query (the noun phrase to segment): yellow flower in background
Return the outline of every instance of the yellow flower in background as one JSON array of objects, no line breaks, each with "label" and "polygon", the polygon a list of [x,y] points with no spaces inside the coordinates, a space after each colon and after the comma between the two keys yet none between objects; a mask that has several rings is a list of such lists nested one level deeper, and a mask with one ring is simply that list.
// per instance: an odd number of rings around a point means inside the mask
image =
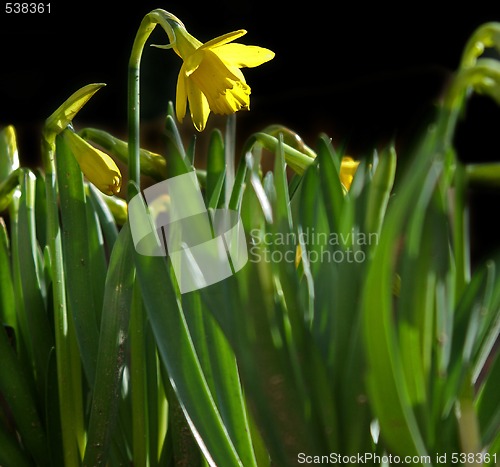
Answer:
[{"label": "yellow flower in background", "polygon": [[[352,157],[348,156],[343,156],[340,169],[339,177],[342,185],[345,190],[345,194],[349,191],[356,171],[359,165],[359,161],[355,161]],[[298,267],[301,261],[302,253],[301,245],[297,245],[296,249],[295,262],[295,266]]]},{"label": "yellow flower in background", "polygon": [[347,191],[349,190],[356,171],[359,165],[359,161],[355,161],[352,157],[348,156],[344,156],[341,161],[340,175],[340,181]]},{"label": "yellow flower in background", "polygon": [[188,100],[193,124],[199,132],[205,128],[210,111],[217,114],[228,115],[243,109],[249,109],[251,89],[246,82],[240,69],[244,67],[256,67],[272,59],[275,54],[271,51],[261,47],[230,43],[247,33],[245,30],[238,30],[213,39],[204,44],[189,34],[182,23],[171,21],[173,35],[169,35],[175,52],[184,60],[178,77],[176,97],[176,114],[179,122],[185,117]]},{"label": "yellow flower in background", "polygon": [[120,191],[122,180],[121,172],[111,157],[88,143],[70,129],[64,129],[62,133],[64,140],[67,144],[74,155],[85,177],[101,191],[108,195],[116,194]]}]

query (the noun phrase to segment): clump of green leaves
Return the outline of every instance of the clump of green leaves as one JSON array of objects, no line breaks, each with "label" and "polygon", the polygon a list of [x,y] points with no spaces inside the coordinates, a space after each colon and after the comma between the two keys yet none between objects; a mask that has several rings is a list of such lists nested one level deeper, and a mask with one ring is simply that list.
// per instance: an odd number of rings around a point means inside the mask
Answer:
[{"label": "clump of green leaves", "polygon": [[[499,47],[499,25],[489,23],[475,33],[465,50],[462,64],[437,114],[413,151],[409,168],[397,177],[396,154],[392,145],[361,160],[348,191],[341,181],[342,155],[326,135],[320,135],[312,150],[289,130],[275,125],[249,137],[237,158],[232,124],[210,133],[204,171],[195,167],[195,144],[184,145],[170,109],[165,119],[165,153],[138,152],[143,173],[156,181],[195,171],[208,209],[229,208],[239,212],[247,235],[248,261],[245,267],[226,280],[186,294],[180,294],[169,258],[138,255],[134,247],[124,200],[102,194],[84,178],[80,166],[61,133],[100,85],[92,85],[77,92],[46,121],[44,166],[35,172],[20,165],[12,126],[0,131],[0,323],[0,466],[186,465],[249,466],[292,465],[309,455],[411,456],[415,465],[435,465],[437,454],[464,454],[469,463],[496,465],[500,448],[500,363],[495,347],[500,329],[500,277],[496,255],[476,269],[470,269],[466,197],[469,180],[490,182],[498,166],[464,166],[456,156],[451,139],[471,91],[500,95],[496,61],[479,58],[484,47]],[[97,129],[81,129],[80,136],[126,164],[128,153],[127,143]],[[262,158],[274,157],[274,169],[263,174]],[[228,158],[239,161],[234,172]],[[141,189],[131,182],[132,193]]]}]

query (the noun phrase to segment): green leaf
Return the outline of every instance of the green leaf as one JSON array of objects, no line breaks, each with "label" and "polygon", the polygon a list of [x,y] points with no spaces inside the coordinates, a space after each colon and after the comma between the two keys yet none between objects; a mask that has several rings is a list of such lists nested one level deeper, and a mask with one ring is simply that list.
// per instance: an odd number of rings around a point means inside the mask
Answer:
[{"label": "green leaf", "polygon": [[92,184],[88,184],[90,195],[90,199],[97,214],[99,220],[99,224],[102,230],[103,239],[108,251],[112,251],[115,242],[118,236],[118,228],[113,215],[104,198],[106,196],[96,189]]},{"label": "green leaf", "polygon": [[41,400],[45,399],[45,378],[51,350],[54,345],[54,339],[44,300],[43,282],[39,247],[35,235],[36,230],[35,223],[35,176],[28,170],[21,181],[21,196],[19,204],[18,233],[18,252],[20,275],[22,279],[21,284],[26,324],[32,353],[32,357],[36,370],[36,381]]},{"label": "green leaf", "polygon": [[98,214],[95,209],[95,204],[92,195],[86,195],[86,200],[85,204],[87,217],[86,221],[88,230],[87,231],[90,277],[93,277],[92,289],[94,306],[96,311],[96,322],[101,324],[101,313],[104,294],[105,280],[108,267],[105,248],[106,248],[102,232]]},{"label": "green leaf", "polygon": [[15,330],[17,330],[17,318],[15,312],[16,307],[15,305],[14,288],[12,276],[11,259],[9,240],[7,229],[4,220],[0,216],[0,323],[10,326]]},{"label": "green leaf", "polygon": [[20,168],[11,172],[4,180],[0,182],[0,212],[4,211],[7,207],[11,204],[13,196],[19,184],[20,177],[22,177],[25,169]]},{"label": "green leaf", "polygon": [[342,216],[344,204],[344,194],[339,174],[340,172],[340,162],[331,144],[327,144],[324,139],[320,139],[320,144],[318,150],[318,154],[317,161],[319,168],[318,172],[320,181],[320,185],[323,193],[323,200],[326,211],[330,229],[331,232],[340,232],[342,224]]},{"label": "green leaf", "polygon": [[[426,455],[426,447],[413,409],[398,341],[396,324],[394,320],[393,299],[392,295],[394,276],[394,259],[399,239],[403,236],[408,222],[418,231],[425,216],[426,204],[432,197],[438,178],[442,172],[442,147],[446,142],[445,137],[449,121],[449,114],[442,112],[436,125],[423,136],[422,143],[413,155],[412,165],[406,173],[393,203],[388,208],[380,234],[380,241],[373,253],[362,295],[364,339],[368,364],[367,384],[370,401],[375,415],[380,423],[382,440],[393,452],[409,455],[413,453]],[[409,205],[416,205],[417,209],[409,210]]]},{"label": "green leaf", "polygon": [[498,389],[500,382],[500,353],[492,354],[488,362],[487,367],[478,397],[476,405],[481,431],[483,444],[487,446],[497,437],[500,431],[500,397]]},{"label": "green leaf", "polygon": [[239,296],[232,309],[241,310],[237,317],[237,345],[235,349],[241,374],[245,394],[260,432],[269,451],[273,465],[292,465],[296,460],[298,452],[321,452],[321,439],[316,438],[317,426],[312,425],[309,418],[310,399],[304,399],[304,388],[298,384],[294,370],[295,364],[294,353],[289,350],[281,320],[282,309],[274,304],[271,268],[269,263],[261,261],[258,263],[250,262],[235,276],[237,284],[232,285],[240,290]]},{"label": "green leaf", "polygon": [[[209,389],[193,345],[182,309],[179,304],[170,276],[170,271],[164,257],[143,256],[136,252],[135,261],[139,283],[142,291],[143,299],[162,361],[167,368],[168,374],[185,415],[206,458],[211,465],[240,465],[241,462],[228,435]],[[142,208],[146,214],[145,204]]]},{"label": "green leaf", "polygon": [[[219,205],[220,194],[223,193],[220,179],[224,180],[225,168],[225,162],[224,145],[222,133],[218,130],[214,130],[210,136],[207,159],[207,176],[206,199],[217,201],[213,208],[217,208]],[[222,201],[225,199],[222,196]]]},{"label": "green leaf", "polygon": [[244,466],[256,466],[256,462],[249,433],[250,429],[248,423],[244,399],[234,353],[218,325],[212,316],[207,313],[198,294],[194,291],[183,298],[183,306],[192,339],[204,374],[225,427]]},{"label": "green leaf", "polygon": [[32,467],[33,463],[27,454],[21,448],[14,434],[9,432],[0,423],[0,465],[22,467]]},{"label": "green leaf", "polygon": [[[173,117],[168,114],[165,123],[166,147],[167,161],[170,165],[170,160],[172,154],[176,154],[182,160],[186,159],[186,152],[177,126]],[[172,174],[169,166],[168,176],[171,177],[176,175]],[[190,166],[190,161],[186,161],[185,164]]]},{"label": "green leaf", "polygon": [[47,218],[46,193],[45,180],[45,174],[40,170],[36,170],[35,173],[36,177],[35,208],[36,237],[41,250],[45,249],[47,242],[46,236],[47,230],[47,224],[46,226]]},{"label": "green leaf", "polygon": [[366,232],[380,233],[381,227],[393,185],[395,178],[397,157],[394,147],[390,146],[381,154],[370,185],[368,196],[368,204],[366,213],[365,228]]},{"label": "green leaf", "polygon": [[95,383],[93,387],[93,396],[89,423],[87,447],[82,465],[91,467],[99,465],[105,465],[110,446],[111,436],[115,427],[119,400],[121,396],[121,381],[125,360],[125,356],[134,279],[133,256],[133,245],[130,232],[126,224],[122,229],[114,246],[106,279],[96,370]]},{"label": "green leaf", "polygon": [[56,140],[56,163],[60,202],[62,229],[63,236],[62,241],[64,257],[64,269],[67,280],[68,301],[70,310],[74,323],[84,369],[89,382],[93,386],[95,379],[95,371],[99,336],[96,316],[93,290],[95,278],[91,277],[89,246],[90,241],[87,220],[86,200],[82,173],[76,160],[62,137],[58,136]]},{"label": "green leaf", "polygon": [[[253,409],[253,415],[274,463],[288,465],[296,461],[297,452],[328,450],[324,437],[327,432],[317,411],[318,407],[313,403],[315,399],[322,402],[321,413],[327,419],[331,415],[328,391],[320,397],[324,381],[315,355],[304,336],[305,324],[300,304],[295,267],[295,246],[292,242],[280,249],[280,242],[272,241],[273,236],[290,232],[289,203],[285,173],[276,174],[278,187],[274,186],[274,177],[266,176],[265,189],[258,174],[258,168],[251,155],[247,153],[247,171],[250,182],[244,196],[241,210],[247,231],[252,234],[251,258],[246,266],[238,274],[226,280],[228,289],[235,292],[227,300],[227,307],[242,311],[234,316],[232,341],[236,353],[249,406]],[[284,170],[284,158],[278,144],[276,158],[277,170]],[[291,260],[273,260],[269,253],[292,253]],[[328,429],[335,422],[329,418]],[[218,307],[211,307],[219,309],[225,306],[221,302]],[[272,205],[281,205],[273,211]]]},{"label": "green leaf", "polygon": [[[53,311],[55,336],[58,395],[63,453],[65,466],[71,467],[80,465],[79,441],[81,441],[81,428],[78,423],[81,419],[82,403],[81,396],[82,390],[81,377],[75,380],[75,374],[81,372],[81,364],[79,356],[75,350],[76,344],[71,321],[68,316],[61,236],[59,216],[56,175],[52,169],[47,172],[45,181],[47,204],[47,245],[45,257],[50,271],[51,282],[50,287],[51,292],[50,299]],[[48,375],[53,374],[49,367]],[[52,383],[47,385],[52,388]]]},{"label": "green leaf", "polygon": [[[0,325],[0,368],[0,392],[8,406],[14,419],[23,444],[40,466],[49,466],[49,462],[46,435],[43,427],[42,418],[38,410],[38,403],[35,398],[34,389],[30,382],[25,370],[17,359],[14,351],[8,339],[4,328]],[[6,442],[5,448],[9,456],[23,457],[14,447],[10,437]],[[0,426],[0,439],[5,434]]]},{"label": "green leaf", "polygon": [[150,405],[154,407],[155,401],[148,393],[150,380],[157,377],[157,370],[150,374],[151,368],[148,364],[146,347],[152,347],[156,350],[153,342],[149,341],[146,336],[148,326],[137,281],[135,281],[131,304],[129,330],[130,364],[131,408],[131,423],[134,428],[132,435],[132,459],[135,465],[146,465],[148,456],[148,443],[153,444],[154,432],[150,432],[150,426],[148,422],[150,415]]}]

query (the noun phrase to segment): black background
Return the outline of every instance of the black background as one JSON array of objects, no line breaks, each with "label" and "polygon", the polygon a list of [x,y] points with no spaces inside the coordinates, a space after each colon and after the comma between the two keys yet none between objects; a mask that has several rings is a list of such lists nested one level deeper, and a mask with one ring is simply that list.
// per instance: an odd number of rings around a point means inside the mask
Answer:
[{"label": "black background", "polygon": [[[88,83],[103,82],[108,85],[98,92],[80,113],[75,124],[98,126],[126,139],[126,88],[128,59],[135,34],[144,15],[155,8],[164,8],[179,17],[191,33],[203,42],[230,31],[243,28],[249,33],[237,41],[271,48],[277,57],[260,67],[243,71],[252,89],[251,111],[238,114],[238,137],[240,141],[270,123],[282,123],[297,131],[312,147],[317,134],[325,132],[354,156],[361,157],[395,138],[402,158],[411,138],[421,130],[423,123],[458,65],[464,45],[475,28],[487,21],[500,21],[499,9],[484,2],[454,3],[401,3],[397,6],[374,2],[366,6],[358,2],[345,3],[310,0],[306,2],[275,1],[151,2],[64,2],[51,1],[51,14],[6,15],[1,2],[0,25],[0,127],[10,123],[16,126],[22,164],[38,164],[40,130],[44,120],[74,91]],[[144,52],[142,68],[142,116],[146,133],[144,140],[154,151],[158,142],[154,135],[163,122],[168,101],[175,99],[175,86],[180,60],[173,52],[148,47]],[[466,161],[500,160],[500,111],[488,98],[474,97],[469,103],[466,117],[460,125],[456,142],[460,158]],[[495,227],[499,197],[497,192],[471,192],[472,219],[475,256],[479,258],[495,244],[498,231]],[[158,26],[147,43],[167,43],[167,38]],[[218,117],[210,116],[210,125],[224,124]],[[194,131],[186,119],[182,130],[190,134]]]}]

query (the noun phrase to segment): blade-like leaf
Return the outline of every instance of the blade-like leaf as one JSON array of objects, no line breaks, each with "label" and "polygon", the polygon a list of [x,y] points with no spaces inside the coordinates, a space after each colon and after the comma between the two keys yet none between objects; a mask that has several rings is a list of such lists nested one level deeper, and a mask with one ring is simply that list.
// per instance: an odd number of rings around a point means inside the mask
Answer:
[{"label": "blade-like leaf", "polygon": [[105,465],[110,446],[111,436],[115,427],[119,399],[121,395],[121,379],[125,362],[125,355],[134,278],[135,273],[133,265],[133,246],[129,229],[124,225],[114,246],[106,279],[99,343],[95,383],[88,432],[88,440],[83,465],[90,467]]},{"label": "blade-like leaf", "polygon": [[75,158],[62,137],[58,136],[56,140],[56,161],[57,175],[60,198],[62,227],[63,236],[62,240],[64,259],[65,274],[67,278],[68,301],[75,326],[81,357],[86,375],[90,384],[93,385],[95,380],[95,370],[99,337],[95,309],[94,296],[92,292],[94,277],[91,278],[88,230],[87,222],[86,199],[84,189],[82,172]]},{"label": "blade-like leaf", "polygon": [[[49,460],[46,436],[38,409],[33,389],[25,372],[17,359],[16,355],[9,342],[4,328],[0,325],[0,368],[0,391],[12,414],[23,443],[39,465],[49,466]],[[12,456],[19,456],[20,453],[16,451],[10,442],[6,446]]]},{"label": "blade-like leaf", "polygon": [[[167,369],[170,380],[197,441],[210,465],[242,465],[228,435],[209,389],[193,345],[182,309],[179,304],[171,279],[168,265],[164,257],[143,256],[136,252],[135,257],[138,278],[147,312],[153,331],[161,358]],[[146,211],[145,205],[135,207]]]}]

